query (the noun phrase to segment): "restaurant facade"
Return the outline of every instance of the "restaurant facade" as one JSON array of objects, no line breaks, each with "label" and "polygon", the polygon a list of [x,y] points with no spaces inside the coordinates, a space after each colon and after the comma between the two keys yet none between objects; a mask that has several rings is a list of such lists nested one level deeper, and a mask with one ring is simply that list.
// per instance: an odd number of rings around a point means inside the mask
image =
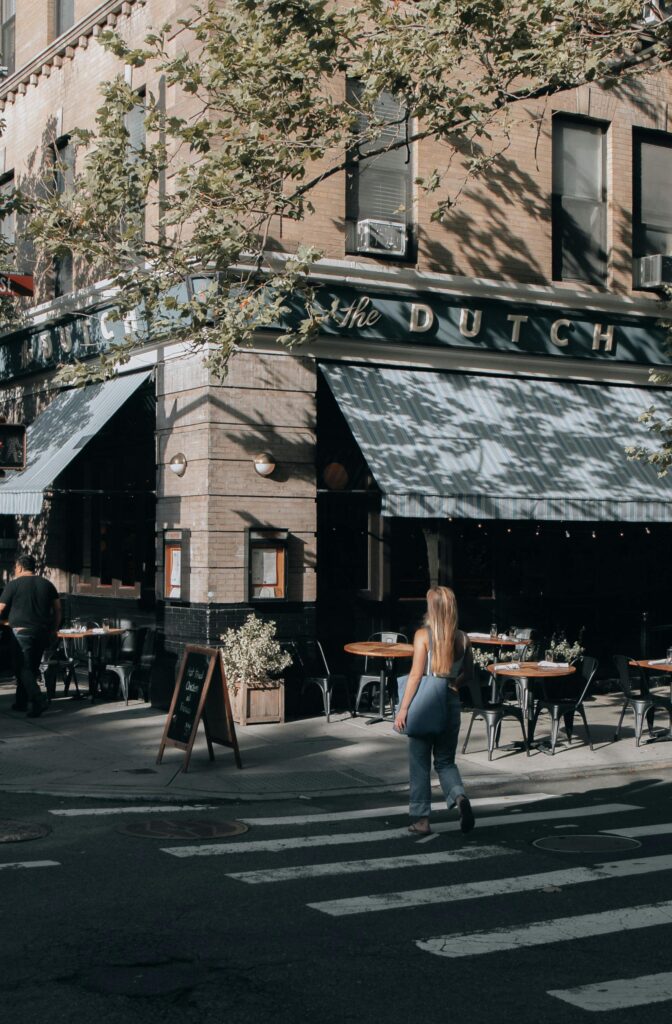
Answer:
[{"label": "restaurant facade", "polygon": [[[114,291],[104,284],[38,296],[30,325],[0,338],[0,400],[8,421],[29,423],[27,468],[0,481],[0,571],[8,577],[17,548],[35,550],[62,594],[69,614],[97,619],[112,615],[157,623],[169,646],[216,641],[226,626],[239,624],[251,610],[276,620],[283,639],[322,638],[335,665],[343,664],[342,645],[386,628],[411,636],[422,615],[424,592],[434,582],[455,586],[465,629],[532,627],[545,637],[562,630],[572,639],[585,629],[585,645],[599,656],[639,645],[641,621],[667,621],[672,484],[648,465],[626,458],[626,446],[652,443],[639,417],[652,405],[669,412],[669,392],[649,382],[649,371],[670,361],[661,301],[672,237],[672,128],[667,119],[671,79],[657,76],[620,95],[591,86],[560,95],[517,129],[511,145],[486,179],[470,183],[452,217],[433,223],[430,198],[415,193],[403,217],[362,179],[358,189],[336,176],[316,191],[316,214],[286,230],[269,264],[304,240],[318,243],[325,254],[311,272],[325,317],[318,340],[288,352],[273,330],[260,333],[251,347],[233,354],[225,380],[214,380],[199,354],[167,337],[146,339],[114,380],[70,390],[54,384],[59,364],[91,359],[128,332],[142,335],[142,315],[115,319]],[[4,166],[18,177],[51,116],[62,139],[95,104],[96,82],[116,71],[113,55],[97,53],[94,28],[109,23],[136,35],[171,13],[150,3],[80,4],[82,19],[51,40],[0,86],[6,123]],[[402,188],[443,156],[431,142],[413,155],[413,166],[374,168]],[[399,249],[387,255],[370,244],[377,223]],[[18,126],[34,125],[30,147]]]}]

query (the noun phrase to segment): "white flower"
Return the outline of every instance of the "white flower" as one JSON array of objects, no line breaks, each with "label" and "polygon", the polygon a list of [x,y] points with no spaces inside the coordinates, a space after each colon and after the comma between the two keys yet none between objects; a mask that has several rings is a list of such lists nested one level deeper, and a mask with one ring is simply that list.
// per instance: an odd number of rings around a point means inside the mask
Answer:
[{"label": "white flower", "polygon": [[237,629],[230,628],[221,636],[227,683],[234,693],[242,683],[247,681],[268,682],[292,662],[291,656],[283,650],[276,637],[276,622],[260,620],[255,614],[251,613],[243,625]]}]

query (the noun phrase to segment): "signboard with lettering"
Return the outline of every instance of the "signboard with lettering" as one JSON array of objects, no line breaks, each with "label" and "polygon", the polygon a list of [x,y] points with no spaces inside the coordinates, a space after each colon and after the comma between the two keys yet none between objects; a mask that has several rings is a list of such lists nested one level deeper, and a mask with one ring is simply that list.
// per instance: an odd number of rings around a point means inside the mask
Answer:
[{"label": "signboard with lettering", "polygon": [[165,747],[172,746],[185,751],[183,770],[187,771],[200,720],[202,719],[210,760],[214,760],[213,743],[232,748],[237,768],[242,767],[237,741],[221,652],[217,649],[192,645],[186,645],[180,666],[156,762],[161,763]]}]

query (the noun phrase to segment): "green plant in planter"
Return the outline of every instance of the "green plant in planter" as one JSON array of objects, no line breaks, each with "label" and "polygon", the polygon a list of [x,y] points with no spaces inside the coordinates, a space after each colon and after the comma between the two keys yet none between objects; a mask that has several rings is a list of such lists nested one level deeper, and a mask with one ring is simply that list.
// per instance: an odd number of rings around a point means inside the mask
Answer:
[{"label": "green plant in planter", "polygon": [[261,620],[252,612],[239,629],[229,628],[221,637],[228,689],[235,695],[243,683],[274,683],[278,674],[291,664],[292,658],[287,652],[283,651],[276,637],[277,626],[275,622]]}]

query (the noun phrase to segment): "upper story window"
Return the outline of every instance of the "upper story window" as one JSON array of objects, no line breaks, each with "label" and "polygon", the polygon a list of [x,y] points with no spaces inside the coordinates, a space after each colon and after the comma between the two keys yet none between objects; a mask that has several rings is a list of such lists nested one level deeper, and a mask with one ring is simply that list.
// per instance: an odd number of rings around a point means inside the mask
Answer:
[{"label": "upper story window", "polygon": [[0,40],[1,56],[0,64],[6,68],[8,76],[15,72],[15,32],[16,10],[16,0],[0,0],[0,6],[1,36]]},{"label": "upper story window", "polygon": [[605,283],[607,272],[607,188],[606,165],[606,125],[592,121],[559,117],[553,119],[553,206],[552,210],[553,252],[553,279],[558,280],[571,280],[601,285]]},{"label": "upper story window", "polygon": [[[67,137],[63,137],[53,148],[53,178],[55,191],[59,194],[64,194],[72,189],[74,181],[75,157],[74,148]],[[67,251],[54,258],[54,292],[55,298],[73,291],[73,259],[72,252]]]},{"label": "upper story window", "polygon": [[[360,252],[381,256],[408,257],[410,229],[412,222],[412,196],[413,170],[411,152],[405,144],[367,159],[368,154],[405,139],[407,126],[406,110],[392,94],[383,91],[376,101],[374,110],[375,120],[385,124],[381,132],[361,144],[356,151],[350,153],[346,177],[347,248],[349,252]],[[349,79],[346,86],[348,100],[356,110],[359,106],[362,89],[360,81]],[[358,129],[364,133],[369,127],[369,119],[361,110],[358,116]]]},{"label": "upper story window", "polygon": [[634,138],[633,197],[633,256],[637,258],[649,255],[672,255],[672,135],[668,133],[642,131],[636,133]]},{"label": "upper story window", "polygon": [[55,19],[55,33],[58,37],[72,27],[75,21],[75,0],[57,0],[56,4]]},{"label": "upper story window", "polygon": [[[0,217],[0,235],[8,245],[13,245],[16,239],[16,213],[13,211]],[[10,171],[0,177],[0,199],[4,202],[11,196],[14,190],[14,172]],[[9,269],[5,268],[0,267],[0,269]]]}]

